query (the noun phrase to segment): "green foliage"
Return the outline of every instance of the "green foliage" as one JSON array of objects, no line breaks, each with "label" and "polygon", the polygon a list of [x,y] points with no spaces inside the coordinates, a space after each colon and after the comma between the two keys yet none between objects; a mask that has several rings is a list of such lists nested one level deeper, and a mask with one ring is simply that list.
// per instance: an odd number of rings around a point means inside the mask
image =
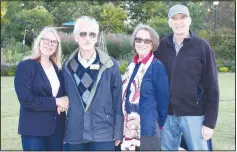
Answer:
[{"label": "green foliage", "polygon": [[29,47],[26,45],[23,46],[23,49],[22,47],[22,43],[18,42],[11,44],[7,44],[6,49],[3,51],[1,51],[2,61],[9,63],[15,64],[23,60],[26,56],[30,55],[31,51]]},{"label": "green foliage", "polygon": [[[128,27],[128,33],[131,34],[134,28],[138,23],[149,24],[154,28],[157,29],[162,27],[158,27],[159,23],[161,22],[163,26],[163,22],[165,19],[167,23],[168,6],[167,8],[167,6],[164,2],[160,1],[159,2],[151,1],[144,2],[140,1],[124,1],[126,2],[122,2],[121,8],[122,6],[127,13],[128,11],[128,20],[129,18]],[[163,33],[161,28],[161,30],[156,30],[159,31],[161,33]],[[158,20],[161,19],[162,21]]]},{"label": "green foliage", "polygon": [[7,4],[4,0],[2,3],[1,1],[1,20],[2,20],[7,11]]},{"label": "green foliage", "polygon": [[33,30],[37,32],[33,34],[37,35],[40,32],[43,27],[53,25],[53,16],[46,10],[45,10],[43,6],[37,6],[36,8],[28,10],[24,9],[17,13],[10,24],[4,26],[3,28],[4,28],[3,33],[5,37],[13,37],[18,41],[22,41],[24,34],[25,29],[27,29],[26,36],[26,45],[27,43],[30,47],[33,40],[32,35],[32,29],[35,29]]},{"label": "green foliage", "polygon": [[132,47],[130,43],[130,36],[123,34],[109,34],[105,36],[105,39],[107,48],[109,55],[116,59],[122,58],[131,53],[132,49]]},{"label": "green foliage", "polygon": [[62,54],[64,55],[64,59],[65,58],[69,57],[72,52],[76,50],[75,49],[79,46],[78,45],[75,41],[63,41],[61,42],[62,46]]},{"label": "green foliage", "polygon": [[169,35],[172,31],[172,30],[169,26],[167,22],[167,18],[163,18],[155,17],[151,19],[149,23],[151,27],[155,29],[159,35],[160,37],[161,38]]},{"label": "green foliage", "polygon": [[235,51],[236,53],[235,47],[236,49],[235,42],[235,30],[230,29],[226,28],[224,28],[216,31],[216,36],[215,33],[211,30],[201,30],[198,35],[202,38],[208,41],[210,44],[215,53],[217,58],[220,59],[229,60],[227,59],[234,60],[235,60]]},{"label": "green foliage", "polygon": [[14,64],[1,63],[1,76],[14,76],[16,71],[17,66],[18,65]]},{"label": "green foliage", "polygon": [[200,30],[205,29],[207,29],[208,25],[204,22],[208,12],[206,8],[202,5],[203,4],[199,2],[189,1],[186,6],[188,7],[192,21],[190,29],[196,33]]},{"label": "green foliage", "polygon": [[127,68],[128,64],[128,62],[127,61],[123,62],[119,67],[121,75],[122,74],[124,74]]},{"label": "green foliage", "polygon": [[228,68],[230,72],[235,72],[235,60],[216,60],[217,67],[218,71],[219,69],[224,67]]},{"label": "green foliage", "polygon": [[216,60],[216,64],[224,64],[224,60]]},{"label": "green foliage", "polygon": [[66,57],[67,59],[73,51],[78,47],[78,45],[75,41],[71,33],[67,33],[59,31],[58,34],[60,38],[61,42],[61,45],[63,57],[64,59],[62,59],[63,61]]},{"label": "green foliage", "polygon": [[220,72],[228,72],[229,70],[229,68],[227,67],[219,67],[218,70]]},{"label": "green foliage", "polygon": [[235,72],[236,70],[236,68],[234,64],[230,69],[231,72]]},{"label": "green foliage", "polygon": [[126,13],[120,6],[116,6],[112,3],[107,3],[102,6],[103,11],[100,14],[101,17],[99,21],[101,26],[104,27],[105,32],[112,32],[116,33],[123,32],[124,24],[125,19],[127,18],[127,14]]},{"label": "green foliage", "polygon": [[224,59],[228,59],[235,60],[236,47],[235,44],[235,31],[223,30],[218,30],[216,35],[211,35],[210,42],[210,43],[214,50],[217,55],[217,57]]},{"label": "green foliage", "polygon": [[119,45],[119,41],[117,44],[116,41],[110,40],[106,40],[106,42],[107,50],[110,56],[116,59],[118,59],[120,54],[119,49],[120,51]]},{"label": "green foliage", "polygon": [[85,4],[87,3],[85,2],[80,2],[74,1],[72,2],[61,2],[57,4],[53,4],[56,6],[54,8],[50,8],[53,10],[51,12],[55,18],[55,20],[56,24],[61,26],[62,24],[62,23],[75,20],[80,16],[85,15],[87,12],[88,14],[89,6]]},{"label": "green foliage", "polygon": [[1,25],[10,24],[11,22],[15,17],[21,10],[22,9],[21,4],[21,2],[19,1],[5,1],[3,2],[5,3],[1,2],[1,12],[2,10],[2,6],[4,10],[5,5],[7,7],[5,8],[6,12],[4,16],[2,13],[1,16],[3,15],[3,20],[1,20]]},{"label": "green foliage", "polygon": [[224,60],[216,60],[217,68],[224,66]]}]

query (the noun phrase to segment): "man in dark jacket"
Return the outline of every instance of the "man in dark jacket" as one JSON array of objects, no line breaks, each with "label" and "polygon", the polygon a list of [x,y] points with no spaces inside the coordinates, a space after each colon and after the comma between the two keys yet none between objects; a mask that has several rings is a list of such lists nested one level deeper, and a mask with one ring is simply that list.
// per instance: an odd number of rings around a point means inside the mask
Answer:
[{"label": "man in dark jacket", "polygon": [[175,5],[169,9],[168,19],[168,23],[174,32],[167,37],[161,40],[159,48],[155,55],[165,66],[168,72],[171,100],[168,113],[169,114],[167,118],[163,129],[161,133],[161,150],[178,150],[180,143],[180,137],[182,133],[184,137],[189,150],[208,150],[210,147],[207,141],[212,137],[217,120],[219,103],[219,93],[218,78],[215,57],[214,53],[207,41],[204,40],[194,35],[194,33],[189,30],[191,23],[191,19],[188,8],[182,5]]},{"label": "man in dark jacket", "polygon": [[69,107],[67,113],[66,127],[64,141],[65,141],[64,150],[114,150],[114,146],[118,145],[122,139],[123,131],[123,125],[124,119],[122,111],[122,105],[121,101],[122,91],[122,82],[120,72],[117,64],[115,60],[107,55],[106,53],[95,47],[95,45],[99,31],[99,26],[94,18],[83,16],[76,21],[73,32],[75,41],[79,44],[79,48],[75,50],[65,62],[62,70],[64,75],[65,87],[66,93],[69,99]]}]

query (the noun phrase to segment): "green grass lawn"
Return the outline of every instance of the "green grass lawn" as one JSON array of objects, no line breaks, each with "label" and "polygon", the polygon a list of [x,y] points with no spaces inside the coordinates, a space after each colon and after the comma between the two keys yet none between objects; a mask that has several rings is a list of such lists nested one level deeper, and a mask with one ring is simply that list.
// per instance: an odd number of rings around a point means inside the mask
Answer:
[{"label": "green grass lawn", "polygon": [[[221,101],[220,102],[219,116],[213,139],[214,150],[235,150],[235,73],[219,73],[220,97]],[[21,145],[20,137],[17,131],[18,126],[19,104],[14,89],[13,81],[13,77],[1,77],[1,150],[22,150]]]}]

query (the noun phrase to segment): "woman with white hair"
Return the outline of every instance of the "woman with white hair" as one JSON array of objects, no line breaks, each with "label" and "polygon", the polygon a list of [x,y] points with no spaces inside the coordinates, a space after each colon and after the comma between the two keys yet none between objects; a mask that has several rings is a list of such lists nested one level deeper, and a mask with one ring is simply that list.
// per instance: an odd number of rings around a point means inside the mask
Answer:
[{"label": "woman with white hair", "polygon": [[65,109],[66,111],[69,103],[67,96],[64,96],[65,94],[64,88],[60,71],[61,63],[60,65],[61,57],[61,43],[57,32],[54,28],[50,27],[45,27],[40,33],[35,42],[33,46],[33,51],[31,57],[19,63],[16,71],[14,83],[17,96],[20,103],[20,110],[18,132],[21,136],[23,150],[62,150],[63,146],[63,142],[65,119]]},{"label": "woman with white hair", "polygon": [[123,77],[123,82],[122,105],[124,117],[124,132],[123,141],[121,146],[121,150],[160,150],[160,132],[166,120],[169,102],[169,93],[168,78],[166,70],[164,66],[158,59],[154,58],[153,52],[156,51],[159,44],[159,36],[155,30],[149,26],[143,24],[139,24],[135,29],[132,35],[131,42],[133,47],[136,52],[136,55],[133,60],[129,64],[125,73]]}]

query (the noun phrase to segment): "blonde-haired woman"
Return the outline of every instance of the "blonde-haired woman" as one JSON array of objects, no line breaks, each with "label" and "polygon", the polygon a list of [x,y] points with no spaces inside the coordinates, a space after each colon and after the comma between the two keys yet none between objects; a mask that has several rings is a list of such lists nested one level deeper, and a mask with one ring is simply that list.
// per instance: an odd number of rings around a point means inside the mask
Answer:
[{"label": "blonde-haired woman", "polygon": [[153,52],[156,51],[159,44],[159,36],[155,30],[149,26],[142,24],[138,24],[134,31],[131,38],[131,42],[133,47],[136,52],[136,56],[134,58],[128,66],[126,71],[123,77],[123,86],[122,103],[124,118],[124,133],[123,142],[121,146],[121,150],[160,150],[160,132],[166,120],[169,102],[169,91],[168,78],[166,70],[164,66],[158,59],[154,58]]},{"label": "blonde-haired woman", "polygon": [[63,81],[60,70],[61,64],[60,65],[61,55],[61,43],[58,35],[56,30],[52,27],[45,27],[40,33],[35,42],[33,46],[33,52],[31,56],[27,59],[19,63],[16,71],[14,83],[17,96],[20,103],[20,112],[19,121],[18,132],[21,136],[23,150],[62,150],[63,146],[63,142],[65,118],[65,109],[66,111],[69,103],[68,99],[65,95],[64,90]]}]

